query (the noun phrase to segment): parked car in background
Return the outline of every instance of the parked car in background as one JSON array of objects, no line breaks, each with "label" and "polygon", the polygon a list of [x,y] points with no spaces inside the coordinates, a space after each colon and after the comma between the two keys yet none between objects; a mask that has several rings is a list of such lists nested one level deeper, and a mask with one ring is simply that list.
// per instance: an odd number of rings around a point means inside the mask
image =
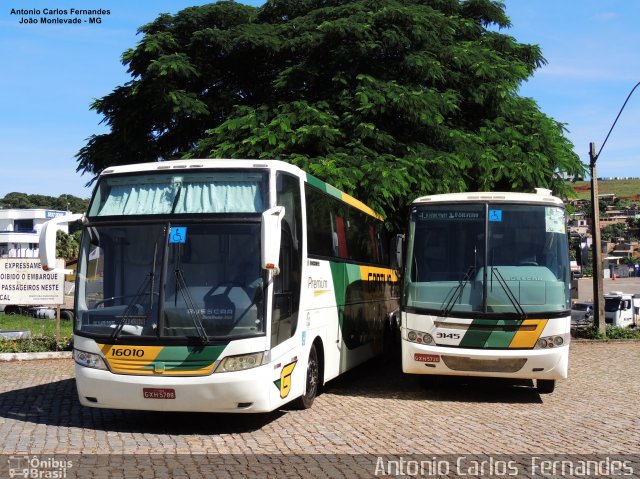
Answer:
[{"label": "parked car in background", "polygon": [[593,303],[589,302],[577,302],[572,305],[571,312],[571,331],[585,329],[593,323]]},{"label": "parked car in background", "polygon": [[604,300],[605,320],[607,324],[620,327],[636,327],[640,314],[640,295],[636,294],[625,293],[621,291],[612,291],[604,294]]}]

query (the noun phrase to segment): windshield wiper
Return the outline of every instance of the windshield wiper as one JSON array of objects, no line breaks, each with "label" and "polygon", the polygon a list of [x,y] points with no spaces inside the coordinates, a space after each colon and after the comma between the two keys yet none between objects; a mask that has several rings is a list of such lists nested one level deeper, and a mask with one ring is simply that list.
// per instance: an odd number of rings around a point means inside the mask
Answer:
[{"label": "windshield wiper", "polygon": [[499,271],[497,267],[493,266],[491,269],[493,277],[494,273],[497,278],[499,283],[502,287],[506,294],[509,300],[520,317],[523,320],[527,318],[527,314],[524,310],[514,294],[509,287]]},{"label": "windshield wiper", "polygon": [[117,340],[119,337],[127,320],[135,316],[132,314],[139,300],[147,292],[147,288],[149,285],[153,285],[154,272],[152,271],[145,276],[136,293],[132,299],[128,304],[122,316],[116,324],[116,326],[111,334],[111,339]]},{"label": "windshield wiper", "polygon": [[202,342],[207,344],[208,340],[208,336],[202,322],[202,316],[199,310],[195,308],[195,304],[190,294],[188,286],[186,284],[184,277],[184,273],[180,268],[176,269],[175,268],[176,286],[177,291],[175,296],[177,302],[177,292],[181,293],[187,307],[187,311]]},{"label": "windshield wiper", "polygon": [[439,316],[448,317],[456,303],[461,296],[464,290],[464,287],[467,285],[471,278],[475,273],[475,266],[470,266],[467,271],[465,275],[459,282],[457,287],[454,291],[444,309],[440,310]]}]

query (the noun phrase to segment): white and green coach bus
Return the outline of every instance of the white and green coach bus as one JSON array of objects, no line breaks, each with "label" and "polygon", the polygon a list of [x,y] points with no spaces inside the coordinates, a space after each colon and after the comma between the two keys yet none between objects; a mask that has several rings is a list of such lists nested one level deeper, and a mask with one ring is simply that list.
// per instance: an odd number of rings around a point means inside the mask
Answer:
[{"label": "white and green coach bus", "polygon": [[40,253],[43,267],[54,267],[55,223],[81,219],[83,232],[77,274],[73,355],[80,403],[89,407],[170,411],[257,412],[271,411],[296,398],[300,407],[310,407],[322,384],[383,351],[384,333],[399,303],[398,277],[390,265],[382,218],[363,203],[289,164],[278,161],[222,160],[182,160],[106,168],[99,177],[87,214],[55,219],[42,228]]},{"label": "white and green coach bus", "polygon": [[549,190],[537,189],[537,194],[513,193],[467,193],[424,196],[412,202],[408,232],[403,294],[401,304],[402,365],[405,373],[443,375],[481,376],[536,379],[539,393],[553,392],[556,379],[567,378],[570,335],[570,268],[564,206],[561,200],[552,196]]}]

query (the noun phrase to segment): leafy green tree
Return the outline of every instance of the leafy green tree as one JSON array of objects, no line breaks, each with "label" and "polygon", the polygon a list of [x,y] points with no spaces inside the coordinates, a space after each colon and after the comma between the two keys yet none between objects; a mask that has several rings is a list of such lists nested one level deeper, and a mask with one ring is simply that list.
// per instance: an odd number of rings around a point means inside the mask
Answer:
[{"label": "leafy green tree", "polygon": [[629,238],[632,240],[638,240],[640,237],[640,217],[631,217],[626,220],[627,229],[629,233]]},{"label": "leafy green tree", "polygon": [[397,224],[403,221],[406,205],[418,195],[469,190],[506,190],[529,191],[535,186],[548,187],[563,196],[569,188],[556,173],[583,174],[584,169],[564,134],[564,126],[541,112],[533,100],[518,96],[518,86],[545,62],[537,45],[522,44],[498,30],[510,27],[503,3],[487,0],[270,0],[260,9],[225,1],[186,9],[175,15],[164,14],[141,28],[142,40],[121,57],[133,79],[91,105],[102,116],[110,132],[92,136],[78,154],[78,170],[95,175],[110,165],[191,157],[276,158],[291,162],[368,203]]},{"label": "leafy green tree", "polygon": [[28,195],[24,193],[13,192],[8,194],[0,200],[0,208],[7,209],[26,209],[35,207]]},{"label": "leafy green tree", "polygon": [[85,212],[88,206],[88,199],[82,199],[72,195],[64,194],[57,197],[42,195],[29,195],[24,193],[12,192],[0,199],[0,208],[5,209],[21,209],[38,208],[51,209],[65,211],[70,211],[74,213],[81,213]]},{"label": "leafy green tree", "polygon": [[70,234],[64,232],[60,230],[56,232],[56,258],[63,258],[67,260],[73,259],[77,259],[79,250],[80,237],[81,233],[80,231]]},{"label": "leafy green tree", "polygon": [[609,241],[613,238],[626,237],[626,227],[625,223],[613,223],[615,224],[608,225],[601,228],[601,240]]}]

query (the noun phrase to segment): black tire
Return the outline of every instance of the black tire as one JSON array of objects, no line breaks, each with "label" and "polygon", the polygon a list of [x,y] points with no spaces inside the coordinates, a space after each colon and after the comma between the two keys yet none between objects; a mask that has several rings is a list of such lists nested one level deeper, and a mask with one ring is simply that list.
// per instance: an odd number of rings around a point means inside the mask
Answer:
[{"label": "black tire", "polygon": [[310,350],[307,368],[306,377],[305,390],[302,396],[298,398],[296,406],[300,409],[309,409],[312,405],[319,391],[320,381],[319,373],[320,369],[315,343]]},{"label": "black tire", "polygon": [[537,379],[536,384],[537,392],[541,394],[549,394],[553,392],[555,388],[556,381],[555,380],[551,380]]},{"label": "black tire", "polygon": [[73,321],[74,317],[74,313],[68,310],[64,310],[60,312],[60,316],[62,320],[71,321]]}]

